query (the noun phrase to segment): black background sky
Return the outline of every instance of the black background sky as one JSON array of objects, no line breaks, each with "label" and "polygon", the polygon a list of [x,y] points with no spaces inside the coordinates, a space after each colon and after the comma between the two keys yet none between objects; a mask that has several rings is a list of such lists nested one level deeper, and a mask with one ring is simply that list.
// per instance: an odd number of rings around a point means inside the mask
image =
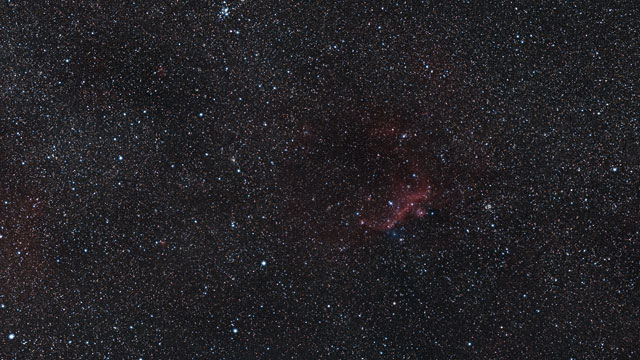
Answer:
[{"label": "black background sky", "polygon": [[0,10],[0,359],[152,359],[165,358],[202,359],[596,359],[637,358],[640,328],[637,279],[640,275],[640,232],[639,13],[630,2],[550,2],[534,6],[505,2],[490,5],[483,2],[279,1],[2,1]]}]

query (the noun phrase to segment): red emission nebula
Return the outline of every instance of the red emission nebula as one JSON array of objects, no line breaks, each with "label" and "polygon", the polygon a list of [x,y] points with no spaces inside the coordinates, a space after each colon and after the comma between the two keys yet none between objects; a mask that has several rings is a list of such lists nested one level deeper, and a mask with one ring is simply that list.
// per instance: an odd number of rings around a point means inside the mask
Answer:
[{"label": "red emission nebula", "polygon": [[[387,207],[381,206],[377,204],[378,209],[374,206],[370,207],[367,214],[359,221],[360,225],[376,230],[382,231],[389,230],[401,223],[412,217],[421,218],[427,213],[426,207],[430,205],[431,200],[434,194],[432,186],[426,181],[405,182],[396,180],[396,184],[394,185],[387,202]],[[370,196],[365,200],[369,202],[373,200]]]},{"label": "red emission nebula", "polygon": [[396,118],[392,118],[388,121],[382,121],[374,122],[365,139],[371,146],[371,150],[375,150],[375,157],[385,159],[382,163],[382,179],[373,187],[373,191],[360,200],[360,207],[362,211],[359,222],[359,226],[378,231],[387,231],[411,219],[424,217],[430,208],[437,205],[440,201],[440,191],[430,176],[433,166],[429,166],[430,158],[424,154],[425,148],[421,143],[421,134],[410,129]]},{"label": "red emission nebula", "polygon": [[290,214],[296,214],[289,219],[301,221],[300,226],[307,228],[311,237],[322,233],[331,234],[330,238],[343,239],[361,234],[385,232],[400,226],[405,226],[429,215],[446,211],[449,206],[458,204],[473,178],[469,170],[473,167],[483,167],[470,146],[453,147],[445,127],[428,114],[372,110],[363,114],[355,111],[340,117],[342,121],[338,124],[329,120],[302,124],[298,130],[296,153],[300,154],[282,174],[282,182],[289,184]]}]

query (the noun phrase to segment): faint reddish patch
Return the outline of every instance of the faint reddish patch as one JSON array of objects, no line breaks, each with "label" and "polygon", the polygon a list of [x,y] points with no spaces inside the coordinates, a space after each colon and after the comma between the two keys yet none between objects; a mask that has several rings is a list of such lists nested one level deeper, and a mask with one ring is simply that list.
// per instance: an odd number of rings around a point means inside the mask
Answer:
[{"label": "faint reddish patch", "polygon": [[45,274],[48,263],[44,253],[45,243],[49,235],[44,227],[46,211],[46,202],[42,195],[27,189],[5,189],[0,189],[0,243],[0,262],[3,266],[0,270],[0,276],[5,279],[7,284],[14,286],[18,284],[34,284],[36,279],[42,278]]},{"label": "faint reddish patch", "polygon": [[431,206],[437,198],[437,190],[431,183],[427,176],[415,174],[411,179],[394,179],[394,183],[390,191],[384,192],[375,201],[369,196],[365,201],[365,212],[359,224],[373,230],[382,231],[390,230],[396,226],[414,218],[421,218],[425,216],[427,212],[426,208]]},{"label": "faint reddish patch", "polygon": [[167,69],[163,66],[161,65],[157,65],[155,68],[155,73],[160,77],[165,77],[167,74]]}]

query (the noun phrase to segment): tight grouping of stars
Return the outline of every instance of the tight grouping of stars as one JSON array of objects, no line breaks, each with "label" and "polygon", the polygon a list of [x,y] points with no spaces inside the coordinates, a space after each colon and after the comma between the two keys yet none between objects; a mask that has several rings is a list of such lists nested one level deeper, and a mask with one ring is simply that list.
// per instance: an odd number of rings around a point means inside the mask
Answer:
[{"label": "tight grouping of stars", "polygon": [[527,6],[510,3],[374,1],[328,2],[304,1],[70,1],[51,3],[13,0],[0,3],[0,264],[0,359],[540,359],[637,358],[640,329],[637,282],[640,275],[640,113],[639,98],[640,20],[632,4],[558,1]]}]

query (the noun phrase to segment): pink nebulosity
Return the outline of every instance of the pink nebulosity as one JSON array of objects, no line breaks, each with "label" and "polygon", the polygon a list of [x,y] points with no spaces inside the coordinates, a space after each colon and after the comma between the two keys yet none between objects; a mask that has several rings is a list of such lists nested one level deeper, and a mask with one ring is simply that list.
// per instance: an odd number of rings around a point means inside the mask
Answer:
[{"label": "pink nebulosity", "polygon": [[427,213],[423,206],[429,204],[433,194],[432,187],[425,181],[414,181],[410,183],[406,182],[396,185],[395,190],[391,192],[390,200],[387,201],[387,208],[370,218],[361,219],[360,224],[369,228],[380,231],[384,231],[389,230],[411,218],[422,218]]}]

